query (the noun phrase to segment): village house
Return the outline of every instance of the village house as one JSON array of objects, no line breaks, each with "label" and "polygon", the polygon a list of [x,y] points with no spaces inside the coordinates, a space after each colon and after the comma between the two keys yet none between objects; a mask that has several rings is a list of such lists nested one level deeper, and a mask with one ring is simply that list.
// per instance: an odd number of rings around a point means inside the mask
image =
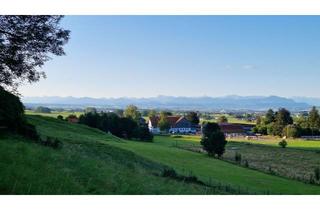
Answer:
[{"label": "village house", "polygon": [[226,136],[227,137],[244,136],[246,136],[250,134],[251,133],[251,129],[255,126],[253,125],[246,124],[232,123],[219,123],[219,126],[221,130]]},{"label": "village house", "polygon": [[[195,125],[188,120],[183,116],[167,116],[166,118],[169,123],[170,127],[168,131],[170,133],[187,133],[191,134],[191,133],[195,134],[197,131],[198,125]],[[158,127],[158,123],[160,119],[160,117],[158,116],[153,117],[149,118],[148,125],[149,131],[155,134],[161,133],[160,132],[160,128]]]}]

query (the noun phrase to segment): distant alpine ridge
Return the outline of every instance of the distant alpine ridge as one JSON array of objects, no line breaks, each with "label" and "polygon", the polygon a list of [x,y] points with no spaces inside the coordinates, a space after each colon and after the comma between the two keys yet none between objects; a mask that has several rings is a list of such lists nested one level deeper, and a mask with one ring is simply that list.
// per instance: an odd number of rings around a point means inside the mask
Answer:
[{"label": "distant alpine ridge", "polygon": [[[160,96],[147,98],[129,98],[125,97],[117,98],[98,98],[82,97],[78,98],[74,97],[58,97],[54,96],[44,97],[23,97],[22,100],[26,106],[46,105],[52,107],[84,107],[91,106],[107,108],[123,108],[130,104],[134,104],[140,108],[165,109],[188,110],[216,111],[217,110],[253,110],[262,111],[270,108],[277,109],[281,107],[284,107],[290,110],[308,110],[313,105],[319,105],[308,103],[309,102],[314,102],[315,99],[309,101],[305,97],[305,101],[300,97],[298,101],[290,98],[275,96],[239,96],[235,95],[222,97],[184,97],[164,96]],[[319,100],[318,99],[320,105],[320,98]]]}]

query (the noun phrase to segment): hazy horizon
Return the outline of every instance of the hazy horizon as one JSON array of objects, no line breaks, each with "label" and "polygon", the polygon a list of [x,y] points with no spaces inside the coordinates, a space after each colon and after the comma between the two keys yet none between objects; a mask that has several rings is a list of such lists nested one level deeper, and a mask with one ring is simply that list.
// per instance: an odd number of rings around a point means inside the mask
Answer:
[{"label": "hazy horizon", "polygon": [[195,97],[207,96],[212,97],[218,97],[230,95],[252,96],[267,96],[274,95],[288,98],[303,96],[320,98],[318,78],[320,77],[320,50],[320,16],[314,16],[65,16],[62,22],[64,28],[71,30],[71,38],[65,49],[67,55],[62,57],[54,57],[41,68],[47,73],[47,79],[43,79],[38,83],[24,85],[18,89],[23,96],[64,96],[101,98],[120,97],[154,97],[160,95]]}]

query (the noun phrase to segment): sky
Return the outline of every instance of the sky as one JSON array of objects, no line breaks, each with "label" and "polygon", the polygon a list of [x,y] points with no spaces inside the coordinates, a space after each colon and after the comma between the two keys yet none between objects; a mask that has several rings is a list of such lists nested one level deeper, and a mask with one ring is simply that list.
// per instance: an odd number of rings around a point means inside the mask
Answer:
[{"label": "sky", "polygon": [[61,23],[64,28],[71,30],[71,37],[65,48],[66,56],[54,57],[40,69],[46,72],[47,78],[36,83],[23,85],[19,90],[23,96],[43,96],[106,97],[151,97],[160,95],[179,96],[193,96],[258,95],[264,96],[273,95],[288,97],[297,96],[320,97],[320,20],[320,16],[65,16]]}]

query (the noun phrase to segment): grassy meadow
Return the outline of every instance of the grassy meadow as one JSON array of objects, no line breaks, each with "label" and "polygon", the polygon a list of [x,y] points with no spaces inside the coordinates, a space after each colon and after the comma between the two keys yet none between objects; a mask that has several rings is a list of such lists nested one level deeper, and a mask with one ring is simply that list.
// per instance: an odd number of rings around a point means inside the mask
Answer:
[{"label": "grassy meadow", "polygon": [[[226,147],[226,151],[222,159],[226,161],[238,164],[244,166],[248,163],[247,167],[270,174],[306,182],[309,182],[311,177],[314,176],[314,172],[315,168],[320,167],[320,141],[316,142],[317,141],[292,140],[288,140],[291,147],[283,149],[278,146],[278,140],[274,139],[269,139],[270,142],[265,142],[264,144],[256,143],[260,140],[237,140],[229,139]],[[175,138],[174,143],[169,140],[174,137],[158,137],[163,141],[174,146],[191,151],[198,152],[203,152],[199,143],[201,137],[191,136],[181,136],[181,138]],[[236,154],[241,154],[241,161],[236,161],[235,158]],[[294,141],[298,142],[294,144]]]},{"label": "grassy meadow", "polygon": [[207,122],[217,122],[217,119],[221,116],[226,116],[228,120],[229,123],[233,123],[246,124],[254,125],[256,123],[252,121],[242,120],[228,114],[213,114],[214,119],[208,120],[204,119],[200,119],[200,122],[206,121]]},{"label": "grassy meadow", "polygon": [[[36,126],[40,134],[46,136],[56,137],[63,142],[62,150],[54,150],[11,136],[1,140],[2,148],[8,147],[1,153],[6,161],[1,161],[1,177],[9,186],[1,187],[3,193],[22,194],[28,194],[28,184],[33,183],[32,186],[43,186],[44,191],[31,188],[30,194],[115,194],[238,194],[320,194],[320,187],[294,180],[254,170],[225,161],[211,158],[205,154],[189,150],[186,146],[199,145],[199,137],[192,136],[177,138],[166,136],[155,136],[154,143],[148,143],[123,140],[83,125],[73,124],[47,117],[35,116],[28,116],[29,121]],[[166,167],[172,168],[183,176],[195,176],[202,182],[211,187],[206,187],[201,185],[186,183],[171,179],[157,176]],[[30,171],[21,175],[20,171]],[[69,188],[59,187],[59,183]],[[14,161],[15,167],[9,167]],[[26,152],[20,154],[20,150]],[[13,155],[19,155],[18,159]],[[9,174],[17,174],[10,177]],[[37,153],[36,156],[29,155]],[[9,142],[16,142],[10,145]],[[42,160],[46,162],[40,164]],[[13,183],[17,183],[15,188]],[[49,171],[44,173],[45,169]]]},{"label": "grassy meadow", "polygon": [[31,123],[37,126],[40,134],[46,136],[56,137],[63,142],[62,149],[55,149],[37,144],[31,141],[15,135],[3,134],[0,139],[0,193],[3,194],[79,194],[228,194],[224,190],[215,188],[206,187],[201,185],[183,182],[159,176],[163,170],[165,166],[155,162],[150,161],[129,151],[112,146],[107,142],[117,142],[122,145],[123,143],[112,136],[88,127],[69,123],[46,117],[34,116],[27,117]]},{"label": "grassy meadow", "polygon": [[78,112],[64,111],[60,112],[56,111],[51,111],[51,113],[42,113],[36,112],[32,110],[25,110],[25,113],[28,115],[37,115],[50,117],[57,118],[57,116],[61,115],[61,117],[62,115],[64,119],[65,118],[72,114],[73,115],[75,115],[79,117],[79,116],[84,113],[82,112]]}]

